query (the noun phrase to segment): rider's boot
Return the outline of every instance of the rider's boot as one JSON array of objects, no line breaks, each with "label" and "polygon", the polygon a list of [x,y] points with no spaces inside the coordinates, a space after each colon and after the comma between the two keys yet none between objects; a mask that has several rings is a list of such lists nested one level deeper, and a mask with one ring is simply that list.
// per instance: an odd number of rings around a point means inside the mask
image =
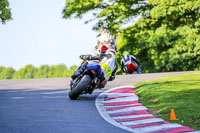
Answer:
[{"label": "rider's boot", "polygon": [[100,88],[104,88],[107,83],[107,81],[105,77],[103,71],[100,78],[100,83],[98,87]]},{"label": "rider's boot", "polygon": [[113,81],[115,78],[115,76],[117,72],[118,66],[117,62],[115,62],[115,66],[114,70],[111,75],[108,81]]},{"label": "rider's boot", "polygon": [[143,73],[141,71],[141,68],[139,64],[137,67],[137,73],[139,74]]}]

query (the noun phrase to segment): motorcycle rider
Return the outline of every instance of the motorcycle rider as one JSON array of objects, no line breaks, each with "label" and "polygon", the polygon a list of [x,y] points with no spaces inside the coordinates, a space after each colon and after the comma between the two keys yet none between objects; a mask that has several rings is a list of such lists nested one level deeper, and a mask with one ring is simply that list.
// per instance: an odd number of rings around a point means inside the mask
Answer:
[{"label": "motorcycle rider", "polygon": [[96,55],[100,55],[103,51],[101,50],[104,49],[106,54],[110,54],[112,56],[110,57],[104,57],[100,62],[102,73],[102,75],[100,79],[101,83],[101,87],[99,88],[104,88],[107,83],[108,80],[111,81],[115,78],[115,76],[118,66],[116,62],[116,53],[118,50],[117,46],[113,37],[112,37],[107,29],[105,29],[101,31],[100,35],[97,39],[97,40],[95,44],[95,51]]},{"label": "motorcycle rider", "polygon": [[121,61],[121,68],[122,72],[127,73],[128,73],[127,69],[124,67],[128,67],[129,64],[132,63],[132,67],[134,67],[131,69],[136,69],[138,74],[142,73],[141,72],[141,70],[140,65],[141,67],[140,63],[139,59],[138,59],[134,56],[129,54],[129,52],[128,51],[124,51],[122,60]]},{"label": "motorcycle rider", "polygon": [[[116,57],[116,52],[118,51],[117,46],[113,37],[110,35],[108,30],[106,29],[105,29],[101,31],[100,35],[97,39],[96,43],[95,44],[95,53],[96,55],[100,55],[103,51],[106,55],[110,54],[111,55],[110,57],[106,56],[98,63],[101,65],[101,69],[102,73],[101,75],[100,82],[101,82],[99,88],[104,88],[107,83],[108,80],[112,80],[116,77],[115,76],[117,69],[117,64],[115,59]],[[75,79],[83,70],[81,65],[74,73],[71,77],[73,79]],[[90,58],[93,56],[89,55],[88,57]],[[103,49],[104,51],[101,50]]]}]

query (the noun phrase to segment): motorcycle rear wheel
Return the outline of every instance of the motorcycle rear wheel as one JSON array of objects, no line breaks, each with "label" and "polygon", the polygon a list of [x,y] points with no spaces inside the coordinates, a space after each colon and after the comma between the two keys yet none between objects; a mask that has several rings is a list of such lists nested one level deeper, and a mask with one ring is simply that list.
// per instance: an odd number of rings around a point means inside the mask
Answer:
[{"label": "motorcycle rear wheel", "polygon": [[89,83],[90,83],[91,79],[92,78],[88,75],[84,75],[80,81],[76,86],[77,87],[72,88],[69,93],[69,97],[71,100],[75,100],[79,97],[80,93],[81,95],[83,91],[87,88]]}]

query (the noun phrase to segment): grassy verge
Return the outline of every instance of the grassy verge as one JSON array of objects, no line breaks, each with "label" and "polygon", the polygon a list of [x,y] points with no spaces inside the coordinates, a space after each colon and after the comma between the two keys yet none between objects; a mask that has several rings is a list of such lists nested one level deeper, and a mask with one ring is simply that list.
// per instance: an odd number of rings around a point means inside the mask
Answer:
[{"label": "grassy verge", "polygon": [[[199,130],[200,130],[200,72],[194,72],[196,73],[192,73],[176,76],[171,76],[158,79],[144,82],[135,85],[136,87],[136,93],[140,98],[140,102],[144,104],[145,106],[149,108],[150,112],[156,116],[157,116],[173,123],[178,123],[185,126],[188,126],[194,129]],[[174,109],[177,120],[170,121],[170,113],[171,109]]]}]

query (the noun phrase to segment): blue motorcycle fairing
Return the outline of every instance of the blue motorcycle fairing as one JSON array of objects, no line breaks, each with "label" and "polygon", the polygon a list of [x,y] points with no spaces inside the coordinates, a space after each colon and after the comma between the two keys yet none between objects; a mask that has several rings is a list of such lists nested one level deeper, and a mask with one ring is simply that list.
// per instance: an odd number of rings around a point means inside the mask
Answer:
[{"label": "blue motorcycle fairing", "polygon": [[94,70],[96,75],[98,75],[96,76],[100,78],[101,74],[101,66],[98,64],[88,64],[87,66],[87,70]]}]

